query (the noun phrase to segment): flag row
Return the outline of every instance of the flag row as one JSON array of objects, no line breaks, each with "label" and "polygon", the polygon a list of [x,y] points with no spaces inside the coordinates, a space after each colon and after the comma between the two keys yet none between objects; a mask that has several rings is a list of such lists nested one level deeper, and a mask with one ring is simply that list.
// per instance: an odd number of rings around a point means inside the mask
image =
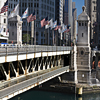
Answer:
[{"label": "flag row", "polygon": [[[63,24],[61,25],[62,24],[57,25],[57,20],[53,22],[53,20],[52,18],[49,22],[48,20],[48,16],[42,20],[41,20],[40,24],[41,22],[41,27],[44,27],[45,25],[45,29],[46,29],[50,28],[56,30],[54,31],[58,30],[59,33],[68,32],[71,30],[67,29],[67,26]],[[30,15],[28,17],[28,7],[24,12],[21,18],[21,20],[27,18],[27,21],[28,23],[33,21],[36,20],[36,16],[35,11]],[[8,18],[11,18],[17,15],[19,15],[19,4],[17,4],[13,11],[9,14]],[[0,14],[5,12],[8,11],[8,0],[7,0],[4,5],[1,9],[1,10]]]}]

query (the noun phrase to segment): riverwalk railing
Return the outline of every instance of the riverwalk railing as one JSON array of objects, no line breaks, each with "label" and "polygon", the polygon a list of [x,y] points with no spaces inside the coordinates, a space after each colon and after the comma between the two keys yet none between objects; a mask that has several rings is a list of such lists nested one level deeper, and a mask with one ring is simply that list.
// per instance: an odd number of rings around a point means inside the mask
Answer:
[{"label": "riverwalk railing", "polygon": [[71,51],[72,49],[72,47],[68,46],[49,46],[35,45],[31,45],[27,46],[29,45],[24,46],[20,46],[18,45],[16,46],[0,46],[0,56],[3,55],[9,55],[13,54],[11,55],[16,54],[24,54],[22,53],[26,54],[24,53],[30,53],[43,52],[50,52],[63,51]]}]

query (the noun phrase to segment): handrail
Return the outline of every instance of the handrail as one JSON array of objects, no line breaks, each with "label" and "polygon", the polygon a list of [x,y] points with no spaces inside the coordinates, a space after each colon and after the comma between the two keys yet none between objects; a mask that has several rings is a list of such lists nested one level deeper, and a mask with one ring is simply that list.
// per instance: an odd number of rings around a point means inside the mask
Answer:
[{"label": "handrail", "polygon": [[0,55],[9,55],[13,54],[11,55],[16,54],[23,54],[30,53],[43,52],[50,52],[63,51],[71,51],[72,49],[72,47],[68,46],[48,46],[34,45],[28,45],[30,46],[26,45],[24,46],[20,46],[16,45],[18,46],[0,46]]}]

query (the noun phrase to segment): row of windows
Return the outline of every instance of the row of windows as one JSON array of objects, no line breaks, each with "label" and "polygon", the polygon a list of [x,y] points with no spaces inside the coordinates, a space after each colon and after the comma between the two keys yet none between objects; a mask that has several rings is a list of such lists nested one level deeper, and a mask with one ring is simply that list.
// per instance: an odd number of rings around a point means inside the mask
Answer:
[{"label": "row of windows", "polygon": [[16,23],[9,23],[9,26],[16,26]]},{"label": "row of windows", "polygon": [[53,2],[50,0],[42,0],[42,2],[47,3],[54,6],[54,2]]},{"label": "row of windows", "polygon": [[12,0],[10,1],[14,1],[18,2],[18,0]]},{"label": "row of windows", "polygon": [[[9,3],[9,8],[12,8],[10,9],[15,8],[15,6],[18,4],[13,4]],[[14,6],[14,7],[13,7],[13,6]]]},{"label": "row of windows", "polygon": [[79,23],[79,26],[87,26],[87,23]]},{"label": "row of windows", "polygon": [[45,11],[43,11],[42,10],[41,15],[45,16],[49,15],[49,18],[54,18],[54,14],[49,13]]},{"label": "row of windows", "polygon": [[54,8],[47,6],[42,4],[41,7],[41,8],[46,9],[50,11],[54,12]]}]

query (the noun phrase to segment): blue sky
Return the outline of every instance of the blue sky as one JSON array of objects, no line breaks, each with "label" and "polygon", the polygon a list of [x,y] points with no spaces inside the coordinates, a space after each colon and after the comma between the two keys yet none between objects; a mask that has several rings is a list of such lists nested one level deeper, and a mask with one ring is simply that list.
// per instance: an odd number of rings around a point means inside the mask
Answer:
[{"label": "blue sky", "polygon": [[71,0],[76,3],[77,13],[77,17],[81,12],[82,14],[82,7],[84,4],[84,0]]}]

